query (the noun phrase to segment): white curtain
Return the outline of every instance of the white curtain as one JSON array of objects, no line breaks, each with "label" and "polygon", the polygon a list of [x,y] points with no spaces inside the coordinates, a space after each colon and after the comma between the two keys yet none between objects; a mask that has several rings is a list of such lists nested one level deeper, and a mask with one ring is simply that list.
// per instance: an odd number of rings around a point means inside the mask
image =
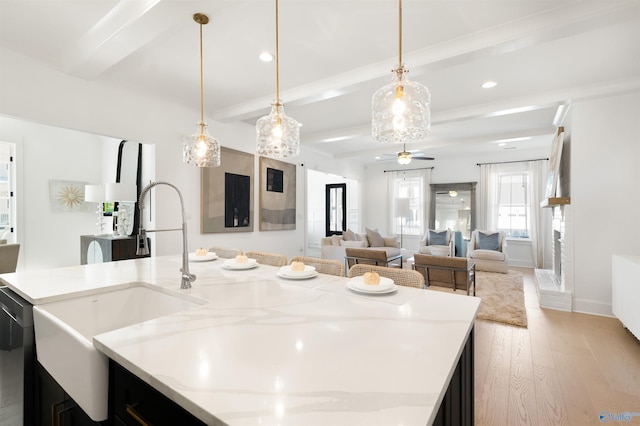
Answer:
[{"label": "white curtain", "polygon": [[544,262],[544,249],[547,236],[545,232],[544,213],[540,207],[540,203],[544,195],[548,165],[548,160],[535,160],[524,163],[508,164],[491,164],[481,165],[481,172],[478,202],[478,229],[497,229],[498,223],[498,207],[500,196],[499,189],[500,173],[510,173],[527,170],[528,176],[528,195],[530,226],[530,238],[532,246],[533,260],[535,268],[543,268]]},{"label": "white curtain", "polygon": [[392,234],[399,234],[400,230],[400,220],[397,213],[397,198],[406,197],[406,194],[400,194],[398,190],[403,179],[417,179],[418,185],[416,197],[411,204],[412,209],[417,209],[417,215],[420,224],[419,229],[419,235],[423,235],[428,226],[428,210],[430,203],[430,189],[431,169],[417,169],[419,170],[401,171],[387,171],[387,225]]},{"label": "white curtain", "polygon": [[529,181],[529,198],[531,209],[531,225],[530,236],[532,244],[533,261],[535,268],[544,268],[544,249],[547,236],[545,229],[543,218],[543,212],[540,207],[540,203],[544,196],[547,173],[549,168],[548,160],[528,161]]},{"label": "white curtain", "polygon": [[478,208],[476,229],[497,229],[499,190],[499,178],[500,164],[480,164],[480,179],[477,202]]}]

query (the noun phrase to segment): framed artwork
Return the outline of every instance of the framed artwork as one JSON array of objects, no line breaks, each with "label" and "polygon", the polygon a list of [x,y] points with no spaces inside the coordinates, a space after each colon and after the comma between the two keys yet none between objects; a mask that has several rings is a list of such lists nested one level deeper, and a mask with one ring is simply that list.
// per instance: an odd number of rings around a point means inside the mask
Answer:
[{"label": "framed artwork", "polygon": [[254,155],[221,146],[221,165],[217,167],[206,167],[201,169],[201,233],[250,232],[254,230],[253,217],[254,212],[253,193],[254,169]]},{"label": "framed artwork", "polygon": [[260,174],[260,204],[259,209],[260,231],[283,230],[292,230],[296,229],[296,165],[265,157],[260,157],[260,162],[259,166]]},{"label": "framed artwork", "polygon": [[51,211],[55,213],[74,212],[91,212],[95,210],[95,203],[85,202],[84,197],[85,186],[87,182],[56,180],[49,180],[50,203]]},{"label": "framed artwork", "polygon": [[551,198],[556,197],[557,188],[559,177],[560,166],[563,144],[564,128],[560,126],[558,129],[552,145],[552,149],[549,166],[550,164],[545,191],[545,198]]}]

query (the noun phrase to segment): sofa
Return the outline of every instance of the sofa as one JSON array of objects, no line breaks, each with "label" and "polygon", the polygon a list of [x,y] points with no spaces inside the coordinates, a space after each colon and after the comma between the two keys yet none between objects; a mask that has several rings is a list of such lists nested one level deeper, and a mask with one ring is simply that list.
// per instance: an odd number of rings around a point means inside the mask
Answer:
[{"label": "sofa", "polygon": [[326,259],[334,259],[344,262],[346,254],[346,247],[384,250],[387,254],[387,258],[393,258],[401,255],[401,250],[397,242],[396,237],[382,236],[379,231],[366,228],[365,233],[356,233],[350,230],[343,232],[343,235],[336,235],[329,237],[323,237],[321,240],[321,258]]}]

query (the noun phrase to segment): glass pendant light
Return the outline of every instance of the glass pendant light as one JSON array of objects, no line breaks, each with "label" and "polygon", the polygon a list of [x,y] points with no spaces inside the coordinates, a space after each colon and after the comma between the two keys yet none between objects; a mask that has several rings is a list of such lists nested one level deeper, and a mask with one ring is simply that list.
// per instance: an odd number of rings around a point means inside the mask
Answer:
[{"label": "glass pendant light", "polygon": [[220,166],[220,146],[218,141],[207,132],[207,125],[204,121],[203,80],[202,26],[209,22],[209,18],[205,15],[200,13],[193,14],[194,21],[200,25],[200,120],[197,124],[197,128],[196,133],[184,137],[183,142],[183,159],[184,163],[199,167],[215,167]]},{"label": "glass pendant light", "polygon": [[294,119],[286,115],[284,111],[284,106],[281,102],[279,96],[279,61],[278,38],[278,0],[275,0],[276,21],[275,26],[275,37],[276,87],[275,100],[268,115],[260,118],[256,123],[257,145],[257,154],[261,156],[276,158],[293,157],[299,155],[300,141],[300,136],[299,132],[300,124]]},{"label": "glass pendant light", "polygon": [[405,75],[408,71],[404,69],[402,61],[402,0],[399,0],[399,58],[398,69],[392,70],[394,74],[393,81],[376,91],[372,99],[372,135],[373,139],[380,142],[395,143],[402,143],[420,141],[428,137],[431,123],[430,114],[430,92],[426,87],[419,83],[408,80]]}]

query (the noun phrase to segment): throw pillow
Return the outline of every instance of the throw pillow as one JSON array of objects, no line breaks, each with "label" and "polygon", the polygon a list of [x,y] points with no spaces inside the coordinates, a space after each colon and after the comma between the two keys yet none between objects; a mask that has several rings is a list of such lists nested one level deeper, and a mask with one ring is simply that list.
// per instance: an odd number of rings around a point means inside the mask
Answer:
[{"label": "throw pillow", "polygon": [[354,232],[352,230],[348,229],[347,230],[343,232],[343,239],[346,241],[356,241],[356,237]]},{"label": "throw pillow", "polygon": [[342,239],[342,237],[338,235],[332,235],[331,237],[332,245],[335,246],[340,246]]},{"label": "throw pillow", "polygon": [[369,241],[366,234],[360,234],[356,233],[356,241],[364,241],[365,243],[365,247],[369,247]]},{"label": "throw pillow", "polygon": [[385,246],[383,237],[381,235],[377,230],[373,230],[366,228],[365,227],[367,238],[371,247],[383,247]]},{"label": "throw pillow", "polygon": [[342,240],[339,244],[343,247],[358,248],[366,248],[366,242],[364,241],[346,241]]},{"label": "throw pillow", "polygon": [[446,245],[448,244],[447,239],[447,230],[439,232],[433,230],[429,230],[429,245]]},{"label": "throw pillow", "polygon": [[384,243],[384,247],[398,247],[398,243],[395,237],[383,237]]},{"label": "throw pillow", "polygon": [[486,234],[480,231],[477,233],[478,241],[478,248],[485,250],[492,250],[497,251],[499,248],[499,233]]}]

